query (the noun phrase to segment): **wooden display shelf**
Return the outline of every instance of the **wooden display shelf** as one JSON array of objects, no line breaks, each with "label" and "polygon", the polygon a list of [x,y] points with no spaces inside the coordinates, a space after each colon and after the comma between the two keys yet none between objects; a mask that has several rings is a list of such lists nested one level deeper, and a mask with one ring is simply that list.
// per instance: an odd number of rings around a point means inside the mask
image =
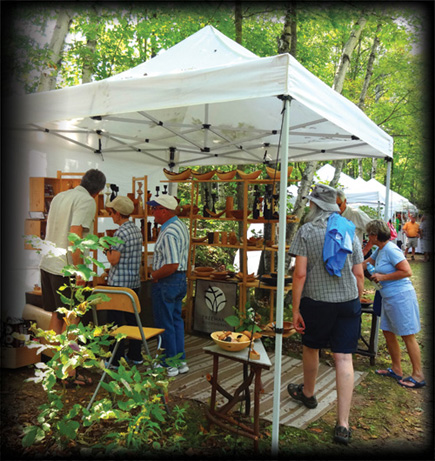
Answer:
[{"label": "wooden display shelf", "polygon": [[[269,285],[257,280],[258,281],[250,282],[246,282],[246,286],[249,288],[253,288],[268,289],[272,291],[277,291],[277,286]],[[287,293],[292,290],[292,285],[290,282],[289,284],[284,286],[284,292]]]},{"label": "wooden display shelf", "polygon": [[[277,336],[276,335],[276,333],[262,330],[261,332],[262,336],[273,337]],[[290,337],[296,333],[296,330],[292,329],[289,333],[282,334],[282,338],[286,338]]]},{"label": "wooden display shelf", "polygon": [[[232,183],[237,182],[242,183],[247,182],[255,184],[275,184],[280,182],[280,179],[237,179],[225,180],[217,179],[203,180],[188,178],[190,179],[186,179],[162,180],[159,182],[164,183],[188,183],[186,182],[193,183],[217,183],[215,182],[222,183]],[[299,182],[301,179],[296,179],[288,178],[286,182]]]}]

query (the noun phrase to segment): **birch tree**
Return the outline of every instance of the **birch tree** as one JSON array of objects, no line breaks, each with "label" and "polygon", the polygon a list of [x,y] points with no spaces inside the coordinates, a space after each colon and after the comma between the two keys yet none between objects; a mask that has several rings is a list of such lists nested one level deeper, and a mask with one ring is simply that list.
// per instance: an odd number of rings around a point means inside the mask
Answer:
[{"label": "birch tree", "polygon": [[62,8],[59,12],[54,28],[53,34],[49,44],[49,54],[50,60],[41,75],[37,91],[48,91],[56,88],[56,81],[62,60],[62,52],[72,21],[72,14],[66,9]]},{"label": "birch tree", "polygon": [[[367,65],[366,72],[362,89],[360,95],[359,101],[357,105],[363,111],[368,90],[371,80],[373,73],[373,68],[379,45],[379,34],[382,27],[382,23],[378,23],[374,38],[373,43]],[[358,176],[363,178],[363,163],[362,159],[358,159]],[[372,167],[371,174],[376,173],[376,158],[372,158]],[[374,175],[371,175],[370,178],[374,178]]]},{"label": "birch tree", "polygon": [[[279,53],[289,53],[296,58],[297,48],[297,12],[293,3],[289,3],[285,18],[282,35],[279,44]],[[317,161],[305,162],[305,167],[301,172],[302,175],[299,188],[298,193],[293,210],[293,214],[300,220],[303,216],[307,200],[302,198],[309,193],[309,192],[317,166]],[[287,226],[286,238],[287,242],[291,242],[299,226],[299,223],[289,223]]]},{"label": "birch tree", "polygon": [[[362,16],[355,24],[343,49],[338,67],[332,87],[336,91],[341,94],[342,92],[345,79],[351,60],[352,54],[359,41],[362,31],[368,21]],[[343,167],[343,160],[334,161],[335,171],[334,176],[330,183],[330,187],[336,187]]]}]

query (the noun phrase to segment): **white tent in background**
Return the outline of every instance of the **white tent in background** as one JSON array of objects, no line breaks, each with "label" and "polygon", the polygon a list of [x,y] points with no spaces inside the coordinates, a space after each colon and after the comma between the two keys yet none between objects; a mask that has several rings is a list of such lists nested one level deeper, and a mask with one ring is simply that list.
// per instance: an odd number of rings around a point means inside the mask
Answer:
[{"label": "white tent in background", "polygon": [[[404,197],[394,191],[390,190],[389,205],[389,216],[384,216],[384,219],[387,220],[391,218],[395,212],[406,211],[417,212],[417,208],[408,200]],[[374,177],[367,182],[367,191],[378,191],[381,195],[382,193],[385,201],[386,195],[386,186],[379,183]]]},{"label": "white tent in background", "polygon": [[[335,167],[329,164],[326,164],[319,168],[316,172],[314,176],[314,182],[322,182],[329,183],[333,179],[335,172]],[[354,185],[355,179],[346,174],[342,172],[340,174],[337,188],[343,189],[345,193],[350,189],[352,189]]]},{"label": "white tent in background", "polygon": [[[170,49],[135,68],[109,79],[47,92],[28,95],[9,103],[7,124],[19,131],[18,142],[26,135],[40,135],[39,145],[56,137],[62,139],[70,149],[88,153],[91,163],[95,157],[95,150],[103,151],[106,162],[115,157],[119,159],[131,152],[143,155],[143,164],[177,168],[181,165],[215,165],[249,163],[262,163],[265,152],[285,165],[291,162],[371,157],[392,159],[393,139],[376,125],[355,105],[314,76],[289,54],[259,58],[209,25]],[[281,374],[282,334],[276,337],[272,448],[275,455],[278,450]],[[285,235],[283,231],[279,236],[276,326],[282,330],[284,290]],[[280,180],[280,190],[287,190],[287,175],[283,174]],[[286,194],[280,194],[279,209],[286,209]],[[280,213],[279,228],[285,229],[286,213]]]}]

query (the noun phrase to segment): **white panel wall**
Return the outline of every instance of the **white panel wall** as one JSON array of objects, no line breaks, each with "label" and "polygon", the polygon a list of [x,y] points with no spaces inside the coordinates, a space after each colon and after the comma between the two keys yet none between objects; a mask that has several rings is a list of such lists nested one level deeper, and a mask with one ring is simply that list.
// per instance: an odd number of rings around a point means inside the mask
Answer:
[{"label": "white panel wall", "polygon": [[[119,185],[119,195],[125,195],[132,192],[132,177],[148,176],[148,189],[154,195],[156,186],[163,188],[159,181],[166,179],[162,171],[166,164],[149,166],[145,163],[143,154],[135,153],[103,154],[104,158],[75,144],[65,141],[48,133],[15,131],[8,134],[9,138],[8,148],[2,152],[6,167],[2,173],[9,176],[9,190],[3,193],[2,204],[7,200],[8,206],[3,215],[3,227],[12,231],[3,233],[2,241],[4,250],[3,255],[6,261],[3,272],[3,283],[8,289],[7,301],[2,304],[2,318],[9,316],[20,317],[25,303],[25,292],[33,289],[34,284],[40,284],[39,267],[39,255],[34,251],[24,249],[24,222],[28,215],[29,177],[56,177],[58,169],[64,172],[84,172],[91,168],[97,168],[104,172],[108,183]],[[116,228],[111,218],[99,219],[99,232],[109,228]],[[176,189],[170,192],[176,195]]]}]

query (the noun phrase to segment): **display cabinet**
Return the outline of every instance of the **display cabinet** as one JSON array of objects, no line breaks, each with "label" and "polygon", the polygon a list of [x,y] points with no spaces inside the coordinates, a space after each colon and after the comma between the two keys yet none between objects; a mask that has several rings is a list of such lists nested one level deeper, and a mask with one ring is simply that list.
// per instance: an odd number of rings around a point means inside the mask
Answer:
[{"label": "display cabinet", "polygon": [[[241,250],[242,254],[242,278],[230,278],[226,281],[238,284],[238,307],[242,312],[248,298],[248,290],[258,288],[266,290],[270,293],[270,307],[269,320],[273,322],[274,316],[275,295],[277,287],[272,284],[266,283],[260,279],[249,277],[248,271],[247,257],[249,252],[263,250],[270,252],[271,256],[271,268],[275,267],[275,261],[278,248],[274,241],[264,242],[260,246],[248,239],[248,228],[251,223],[269,223],[272,227],[272,236],[276,233],[278,222],[277,203],[279,196],[276,192],[276,181],[269,179],[261,179],[203,180],[193,179],[188,181],[184,180],[170,180],[161,182],[190,183],[192,202],[187,215],[179,218],[189,220],[190,238],[189,266],[187,274],[188,282],[188,287],[186,307],[186,328],[189,332],[192,328],[194,281],[210,279],[211,275],[198,274],[194,269],[195,261],[195,254],[198,247],[203,245],[217,247],[229,248]],[[239,182],[243,186],[243,210],[232,210],[232,198],[227,199],[227,207],[224,212],[214,213],[214,216],[202,216],[199,212],[195,213],[199,208],[199,190],[200,184],[206,182],[211,183]],[[248,196],[254,192],[255,185],[270,185],[271,197],[267,211],[269,217],[265,218],[257,213],[253,213],[253,209],[248,208]],[[215,232],[210,241],[203,236],[198,236],[198,223],[203,220],[214,220],[234,222],[234,231],[232,236]],[[243,230],[241,239],[237,235],[237,226],[241,221]],[[286,284],[285,293],[291,291],[291,284]],[[287,221],[296,220],[294,216],[289,216]],[[251,214],[257,214],[255,219]]]}]

